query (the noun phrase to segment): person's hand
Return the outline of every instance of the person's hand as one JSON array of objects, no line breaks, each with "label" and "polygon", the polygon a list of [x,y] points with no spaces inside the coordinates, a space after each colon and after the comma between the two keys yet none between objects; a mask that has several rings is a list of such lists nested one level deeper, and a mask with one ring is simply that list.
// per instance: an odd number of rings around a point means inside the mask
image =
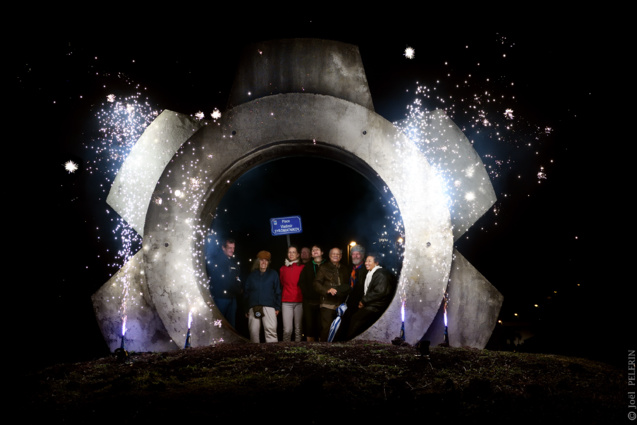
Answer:
[{"label": "person's hand", "polygon": [[275,310],[275,315],[277,315],[278,317],[279,311],[277,310]]},{"label": "person's hand", "polygon": [[358,308],[360,309],[364,307],[363,303],[361,302],[363,301],[359,301]]},{"label": "person's hand", "polygon": [[327,292],[327,293],[332,295],[336,295],[337,291],[336,289],[332,288],[330,288]]}]

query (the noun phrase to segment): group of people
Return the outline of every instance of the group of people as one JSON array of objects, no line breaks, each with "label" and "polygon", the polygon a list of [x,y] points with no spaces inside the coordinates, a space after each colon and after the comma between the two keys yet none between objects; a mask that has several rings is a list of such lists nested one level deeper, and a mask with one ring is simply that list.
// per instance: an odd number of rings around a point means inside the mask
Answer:
[{"label": "group of people", "polygon": [[211,294],[217,307],[231,325],[236,328],[237,309],[242,305],[247,319],[249,337],[252,342],[260,342],[262,332],[266,342],[278,342],[278,322],[281,313],[282,341],[328,341],[331,325],[338,315],[339,306],[345,304],[347,308],[341,318],[339,330],[333,340],[350,340],[372,325],[382,314],[392,299],[395,291],[395,282],[391,273],[379,264],[380,260],[377,254],[370,253],[366,256],[363,246],[357,245],[351,249],[351,267],[342,262],[343,253],[340,248],[331,248],[326,259],[323,248],[317,245],[299,250],[296,246],[288,247],[286,258],[278,272],[271,267],[272,257],[269,251],[260,251],[244,284],[241,280],[238,265],[234,259],[235,240],[229,239],[224,241],[221,252],[211,257],[207,263]]}]

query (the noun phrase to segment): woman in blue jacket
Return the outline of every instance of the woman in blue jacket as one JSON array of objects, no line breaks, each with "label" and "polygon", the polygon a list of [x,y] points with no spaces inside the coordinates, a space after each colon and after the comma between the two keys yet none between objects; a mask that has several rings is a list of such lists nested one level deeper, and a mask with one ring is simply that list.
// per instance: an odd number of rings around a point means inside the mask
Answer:
[{"label": "woman in blue jacket", "polygon": [[246,314],[251,341],[257,343],[261,342],[259,337],[261,326],[263,326],[266,342],[278,342],[277,329],[277,317],[281,309],[281,286],[278,273],[270,268],[271,254],[266,251],[260,251],[245,284],[245,304],[248,311]]}]

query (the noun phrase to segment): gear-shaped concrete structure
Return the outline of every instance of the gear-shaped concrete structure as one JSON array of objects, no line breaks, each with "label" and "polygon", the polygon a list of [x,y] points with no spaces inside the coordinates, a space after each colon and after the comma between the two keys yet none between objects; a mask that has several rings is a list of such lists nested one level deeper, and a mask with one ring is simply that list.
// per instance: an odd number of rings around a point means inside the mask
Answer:
[{"label": "gear-shaped concrete structure", "polygon": [[[248,170],[275,159],[294,155],[317,156],[339,162],[361,173],[381,191],[388,190],[395,199],[403,221],[405,236],[403,262],[395,297],[380,319],[356,338],[389,341],[400,333],[402,305],[405,310],[405,333],[408,342],[415,343],[426,333],[433,343],[442,342],[442,332],[433,332],[440,318],[442,301],[448,293],[449,344],[484,348],[494,328],[502,302],[502,295],[453,248],[453,244],[495,201],[495,195],[482,162],[461,130],[440,110],[427,117],[428,142],[442,149],[429,149],[424,153],[391,123],[375,113],[358,48],[348,44],[316,39],[293,39],[259,43],[246,49],[229,101],[230,109],[216,122],[205,122],[166,110],[153,121],[136,144],[117,175],[107,201],[143,238],[141,250],[92,297],[98,323],[110,350],[120,346],[122,330],[122,306],[126,306],[126,348],[135,351],[165,351],[183,347],[189,330],[189,318],[192,314],[190,346],[244,342],[218,311],[209,292],[203,246],[215,209],[231,184]],[[445,166],[444,176],[463,191],[448,192],[438,167]],[[473,194],[469,201],[464,192]]]}]

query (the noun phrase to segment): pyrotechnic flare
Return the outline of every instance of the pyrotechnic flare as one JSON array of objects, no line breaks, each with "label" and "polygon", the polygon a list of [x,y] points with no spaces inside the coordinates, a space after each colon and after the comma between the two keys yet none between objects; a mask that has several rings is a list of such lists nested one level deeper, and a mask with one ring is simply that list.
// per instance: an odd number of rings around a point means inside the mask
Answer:
[{"label": "pyrotechnic flare", "polygon": [[125,315],[122,322],[121,347],[120,345],[120,349],[124,350],[125,348],[125,341],[126,325],[126,321],[127,317]]},{"label": "pyrotechnic flare", "polygon": [[114,353],[118,359],[123,361],[127,359],[128,357],[128,353],[125,349],[125,343],[126,323],[127,317],[125,316],[123,317],[122,326],[121,343],[120,348],[116,349]]},{"label": "pyrotechnic flare", "polygon": [[401,308],[401,317],[402,321],[400,334],[400,338],[404,341],[405,341],[405,331],[404,327],[405,323],[405,301],[403,300]]},{"label": "pyrotechnic flare", "polygon": [[191,331],[192,315],[192,311],[189,312],[188,323],[188,328],[185,345],[184,349],[185,348],[190,348],[191,346]]},{"label": "pyrotechnic flare", "polygon": [[448,335],[448,322],[447,311],[448,299],[448,295],[449,294],[445,293],[444,300],[444,326],[445,324],[444,331],[444,344],[448,346],[449,342]]}]

